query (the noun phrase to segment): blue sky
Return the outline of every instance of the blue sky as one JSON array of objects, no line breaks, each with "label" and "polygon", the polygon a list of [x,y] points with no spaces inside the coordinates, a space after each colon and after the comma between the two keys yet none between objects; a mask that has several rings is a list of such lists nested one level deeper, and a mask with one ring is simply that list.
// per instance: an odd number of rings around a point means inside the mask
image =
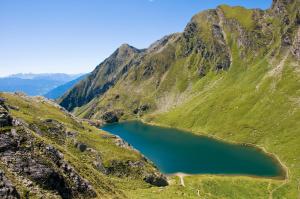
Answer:
[{"label": "blue sky", "polygon": [[146,48],[153,42],[165,35],[175,32],[181,32],[192,16],[202,10],[215,7],[220,4],[239,5],[251,8],[260,8],[265,9],[271,6],[271,0],[0,0],[0,76],[21,72],[24,73],[30,72],[37,73],[52,72],[75,73],[82,73],[92,71],[95,66],[106,58],[118,47],[123,43],[128,43],[138,48]]}]

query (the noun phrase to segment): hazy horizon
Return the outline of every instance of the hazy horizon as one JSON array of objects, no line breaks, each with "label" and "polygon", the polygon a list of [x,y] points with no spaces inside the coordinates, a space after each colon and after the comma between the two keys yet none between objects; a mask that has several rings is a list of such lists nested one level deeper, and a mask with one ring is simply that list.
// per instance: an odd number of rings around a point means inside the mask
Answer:
[{"label": "hazy horizon", "polygon": [[31,73],[33,72],[24,73],[20,72],[22,73],[15,73],[1,76],[0,74],[0,77],[12,77],[22,75],[53,75],[58,74],[71,76],[75,76],[87,74],[85,73],[63,73],[59,72],[49,73],[48,72],[44,73]]},{"label": "hazy horizon", "polygon": [[6,27],[0,33],[0,42],[2,47],[0,50],[0,77],[18,73],[58,73],[75,74],[91,72],[95,67],[112,53],[123,43],[127,43],[137,48],[146,48],[152,43],[166,35],[176,32],[182,32],[193,15],[206,9],[213,8],[221,4],[236,5],[240,5],[249,8],[258,8],[265,9],[271,6],[271,0],[263,1],[256,0],[252,1],[244,0],[195,0],[188,3],[182,0],[136,0],[120,1],[116,0],[110,1],[100,1],[92,0],[87,3],[79,0],[70,0],[62,1],[56,0],[46,1],[30,0],[26,1],[16,0],[4,1],[0,1],[0,23],[1,27]]}]

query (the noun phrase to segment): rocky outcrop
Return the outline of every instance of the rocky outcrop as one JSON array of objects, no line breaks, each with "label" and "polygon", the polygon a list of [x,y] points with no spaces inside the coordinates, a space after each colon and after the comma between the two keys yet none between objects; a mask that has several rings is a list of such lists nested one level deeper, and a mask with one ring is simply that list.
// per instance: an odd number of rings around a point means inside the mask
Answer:
[{"label": "rocky outcrop", "polygon": [[296,1],[298,0],[273,0],[272,5],[272,10],[277,14],[281,14],[285,12],[286,12],[286,6],[287,6]]},{"label": "rocky outcrop", "polygon": [[60,144],[64,144],[67,136],[66,129],[62,123],[56,120],[50,119],[46,119],[39,123],[31,123],[28,127],[35,132],[42,136],[45,136],[51,139]]},{"label": "rocky outcrop", "polygon": [[[23,178],[36,183],[44,189],[56,191],[62,198],[77,198],[83,196],[91,198],[96,197],[96,193],[90,183],[80,176],[68,162],[64,160],[64,155],[51,145],[47,145],[32,135],[31,130],[36,131],[38,128],[38,134],[46,136],[53,136],[52,139],[60,139],[61,135],[65,136],[65,128],[61,123],[55,120],[49,119],[42,122],[43,126],[42,131],[35,125],[29,125],[24,122],[17,119],[13,119],[10,115],[8,110],[3,102],[1,102],[1,121],[2,127],[8,126],[12,129],[5,129],[0,134],[0,160],[10,170]],[[0,194],[1,198],[18,198],[17,192],[5,177],[2,171],[0,173],[0,179],[3,183],[0,186]]]},{"label": "rocky outcrop", "polygon": [[[155,167],[152,171],[147,171],[146,166],[146,164],[151,164],[149,160],[143,156],[141,160],[140,161],[122,160],[114,160],[109,162],[111,163],[107,166],[104,166],[99,155],[100,154],[97,154],[98,160],[94,162],[94,165],[98,170],[107,175],[113,175],[119,177],[141,178],[146,182],[152,185],[157,186],[167,186],[168,182],[166,176],[157,171]],[[120,147],[124,148],[137,152],[133,147],[121,138],[120,137],[115,135],[105,134],[106,135],[102,135],[102,138],[108,139],[112,139],[115,144]]]},{"label": "rocky outcrop", "polygon": [[[30,195],[36,195],[40,196],[47,193],[49,198],[61,198],[65,199],[78,198],[93,198],[98,197],[94,187],[95,185],[99,189],[98,185],[92,184],[82,175],[86,175],[81,169],[80,160],[75,166],[72,159],[78,154],[79,150],[83,156],[88,156],[89,163],[85,163],[95,168],[94,172],[97,171],[109,176],[110,175],[121,178],[136,179],[142,180],[155,186],[160,186],[157,180],[149,180],[149,176],[153,176],[159,178],[157,169],[144,158],[123,160],[118,158],[110,160],[108,164],[103,159],[101,151],[94,149],[83,141],[79,139],[82,135],[79,130],[69,129],[65,122],[54,119],[45,119],[39,116],[29,121],[13,117],[8,107],[12,105],[1,99],[1,106],[6,117],[11,119],[11,123],[5,123],[5,128],[1,128],[0,139],[0,161],[9,172],[9,179],[0,173],[0,198],[18,198],[19,185],[21,184],[22,192],[26,197]],[[107,136],[108,142],[122,148],[126,151],[132,150],[133,153],[138,153],[130,145],[117,136]],[[76,124],[77,120],[72,120],[70,116],[71,121],[71,125],[76,125],[80,130],[81,126]],[[23,100],[27,103],[32,99],[22,95]],[[18,187],[16,188],[9,182],[17,182]],[[120,111],[114,111],[114,114],[119,115]],[[16,111],[24,112],[21,107]],[[145,106],[141,106],[141,110],[146,110]],[[72,151],[76,147],[78,151]],[[38,102],[42,104],[47,102]],[[91,129],[85,132],[91,132]],[[65,146],[61,148],[57,146]],[[24,194],[23,188],[26,190]],[[72,153],[72,158],[69,157]]]},{"label": "rocky outcrop", "polygon": [[76,107],[79,107],[87,103],[97,96],[101,95],[114,85],[116,81],[120,79],[122,76],[128,72],[128,70],[136,64],[133,60],[135,58],[142,54],[145,50],[140,50],[133,47],[127,44],[123,44],[108,58],[98,65],[95,70],[79,83],[59,100],[60,105],[68,110],[72,110]]},{"label": "rocky outcrop", "polygon": [[135,109],[133,111],[134,114],[138,114],[141,115],[146,112],[150,109],[150,105],[146,104],[144,104]]},{"label": "rocky outcrop", "polygon": [[168,35],[163,37],[162,39],[158,40],[149,46],[149,49],[148,47],[146,51],[147,53],[151,53],[153,52],[157,53],[161,52],[164,48],[165,47],[170,43],[175,42],[180,38],[181,34],[182,33],[173,33],[175,34]]},{"label": "rocky outcrop", "polygon": [[151,174],[145,177],[144,180],[146,182],[155,186],[161,187],[169,185],[168,184],[167,178],[163,175],[159,173],[153,173],[155,174]]},{"label": "rocky outcrop", "polygon": [[300,59],[300,27],[299,27],[295,37],[294,42],[292,48],[292,53],[299,61]]},{"label": "rocky outcrop", "polygon": [[63,159],[63,155],[52,146],[46,145],[42,142],[37,141],[37,140],[29,135],[31,134],[24,129],[17,132],[14,130],[0,134],[0,160],[4,163],[14,172],[37,183],[43,188],[57,191],[62,198],[73,198],[79,195],[86,195],[91,197],[95,197],[95,193],[89,183],[77,174],[75,170]]},{"label": "rocky outcrop", "polygon": [[0,99],[0,127],[11,126],[12,124],[13,119],[12,118],[9,114],[8,109],[4,103],[5,101],[4,99]]},{"label": "rocky outcrop", "polygon": [[152,185],[161,187],[163,186],[167,186],[168,184],[167,178],[165,176],[158,172],[146,172],[144,168],[146,164],[142,161],[135,161],[137,162],[129,161],[117,161],[113,160],[115,161],[111,161],[110,166],[106,167],[105,168],[105,173],[108,175],[112,175],[120,177],[131,177],[136,176],[140,177],[143,176],[143,180],[148,183]]},{"label": "rocky outcrop", "polygon": [[20,197],[20,196],[16,189],[12,184],[11,181],[6,178],[5,174],[1,169],[0,171],[0,198],[5,199],[19,199]]},{"label": "rocky outcrop", "polygon": [[104,113],[101,117],[102,120],[106,123],[114,123],[119,121],[119,119],[123,114],[124,113],[120,110],[117,110],[113,111],[109,111]]}]

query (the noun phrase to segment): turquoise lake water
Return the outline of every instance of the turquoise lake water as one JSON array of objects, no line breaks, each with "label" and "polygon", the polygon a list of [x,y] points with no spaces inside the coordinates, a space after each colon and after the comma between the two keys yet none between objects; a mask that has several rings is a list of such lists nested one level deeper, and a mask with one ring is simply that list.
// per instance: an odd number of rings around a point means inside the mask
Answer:
[{"label": "turquoise lake water", "polygon": [[159,168],[162,173],[169,174],[180,172],[190,174],[218,174],[241,175],[250,175],[268,177],[274,177],[282,175],[282,169],[275,160],[259,150],[253,147],[229,144],[218,140],[202,136],[198,136],[187,132],[175,129],[158,127],[149,125],[136,121],[117,123],[105,125],[101,129],[119,136],[130,144],[136,149],[153,162]]}]

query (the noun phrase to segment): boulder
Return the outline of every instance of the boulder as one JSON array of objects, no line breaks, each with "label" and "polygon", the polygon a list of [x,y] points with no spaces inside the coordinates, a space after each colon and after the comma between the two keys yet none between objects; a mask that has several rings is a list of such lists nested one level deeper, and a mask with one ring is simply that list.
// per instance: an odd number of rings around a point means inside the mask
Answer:
[{"label": "boulder", "polygon": [[11,126],[12,126],[12,123],[13,119],[9,114],[9,113],[5,107],[2,107],[5,105],[0,105],[0,127]]},{"label": "boulder", "polygon": [[83,143],[77,142],[75,144],[76,149],[77,148],[82,152],[86,151],[87,147],[87,145]]},{"label": "boulder", "polygon": [[155,174],[151,174],[145,177],[144,180],[146,182],[152,185],[160,187],[167,186],[168,184],[167,178],[164,175],[156,173]]}]

